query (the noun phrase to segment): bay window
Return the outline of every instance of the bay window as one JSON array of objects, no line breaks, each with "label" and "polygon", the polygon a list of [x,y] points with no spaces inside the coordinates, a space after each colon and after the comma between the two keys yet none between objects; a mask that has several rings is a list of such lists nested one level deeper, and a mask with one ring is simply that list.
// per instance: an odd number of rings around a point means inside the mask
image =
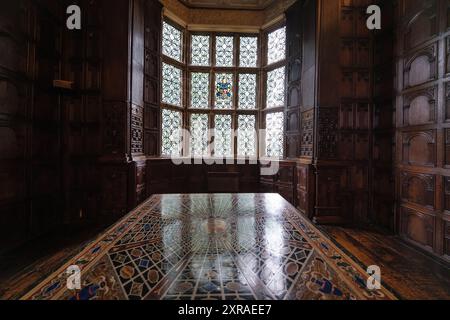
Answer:
[{"label": "bay window", "polygon": [[[282,158],[284,150],[283,146],[285,91],[286,31],[284,26],[269,33],[252,34],[202,32],[190,32],[166,20],[163,25],[163,33],[162,42],[163,50],[161,102],[162,106],[162,156],[219,157],[250,157],[265,156]],[[260,150],[258,130],[266,125],[267,131],[265,138],[265,150]],[[261,35],[264,35],[266,52],[262,52]],[[189,133],[187,138],[182,129]]]}]

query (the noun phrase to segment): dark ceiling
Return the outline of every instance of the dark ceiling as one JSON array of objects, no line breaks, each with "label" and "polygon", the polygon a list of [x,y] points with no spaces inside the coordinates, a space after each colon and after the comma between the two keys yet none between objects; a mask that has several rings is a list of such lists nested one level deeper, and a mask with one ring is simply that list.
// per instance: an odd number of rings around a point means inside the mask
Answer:
[{"label": "dark ceiling", "polygon": [[199,8],[236,9],[259,10],[265,9],[274,2],[277,0],[179,0],[190,7]]}]

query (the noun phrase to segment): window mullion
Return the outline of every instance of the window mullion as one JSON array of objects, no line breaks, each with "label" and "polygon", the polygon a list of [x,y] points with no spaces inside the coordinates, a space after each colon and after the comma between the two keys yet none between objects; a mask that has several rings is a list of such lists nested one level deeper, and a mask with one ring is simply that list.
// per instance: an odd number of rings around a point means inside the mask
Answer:
[{"label": "window mullion", "polygon": [[[287,87],[286,82],[287,77],[286,72],[287,61],[286,56],[287,49],[286,42],[286,26],[275,28],[263,34],[265,49],[264,47],[263,57],[264,65],[261,71],[263,75],[264,79],[261,83],[265,91],[260,96],[262,97],[261,116],[261,127],[265,127],[265,136],[263,145],[265,150],[260,152],[266,156],[283,158],[285,151],[285,136],[286,104],[287,98],[286,91]],[[284,79],[282,84],[279,83],[280,79]]]},{"label": "window mullion", "polygon": [[[207,115],[208,125],[208,143],[208,155],[216,155],[218,139],[212,140],[212,134],[216,129],[216,118],[221,127],[217,128],[223,134],[231,125],[231,141],[220,139],[220,143],[227,143],[224,146],[220,145],[220,150],[227,153],[228,147],[232,147],[229,153],[235,157],[239,157],[239,140],[237,132],[239,128],[239,117],[247,115],[251,116],[249,125],[257,129],[261,127],[262,117],[262,111],[264,107],[265,91],[265,73],[262,68],[264,59],[262,33],[258,35],[224,34],[215,32],[207,33],[193,33],[186,31],[183,41],[182,56],[183,63],[164,56],[162,60],[166,63],[180,69],[182,73],[181,82],[181,107],[162,104],[163,108],[181,113],[183,127],[190,131],[191,127],[192,114]],[[191,102],[193,98],[192,92],[196,88],[192,86],[192,73],[209,73],[209,93],[207,109],[193,109]],[[256,74],[255,110],[239,109],[239,95],[241,91],[241,84],[239,80],[241,74]],[[232,89],[231,108],[216,109],[216,84],[220,77],[215,78],[219,74],[230,74],[233,82]],[[209,66],[198,66],[192,65],[192,35],[209,35]],[[229,67],[217,67],[216,48],[217,36],[233,37],[233,65]],[[251,67],[252,58],[246,55],[245,61],[249,61],[249,67],[241,67],[240,42],[242,37],[257,37],[257,67]],[[201,128],[205,129],[205,116],[196,117],[198,122],[197,134],[199,139],[205,137],[202,133]],[[184,138],[184,145],[185,155],[191,153],[192,148],[191,139]],[[253,146],[256,156],[259,155],[258,133],[256,133]],[[197,141],[198,148],[203,145]],[[245,106],[250,106],[249,99]],[[223,106],[227,106],[229,102],[225,102]],[[204,81],[200,79],[199,86]],[[248,83],[252,84],[252,77]],[[228,101],[227,97],[224,101]]]}]

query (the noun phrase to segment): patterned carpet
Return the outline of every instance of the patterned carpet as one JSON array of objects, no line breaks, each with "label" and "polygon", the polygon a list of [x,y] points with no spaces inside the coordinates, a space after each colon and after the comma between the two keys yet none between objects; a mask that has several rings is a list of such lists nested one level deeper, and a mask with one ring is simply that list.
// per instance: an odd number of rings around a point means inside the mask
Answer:
[{"label": "patterned carpet", "polygon": [[[200,195],[156,195],[132,212],[88,246],[79,254],[27,294],[22,299],[104,300],[121,299],[243,300],[314,300],[318,299],[333,300],[382,300],[395,299],[394,295],[385,288],[373,291],[366,289],[367,273],[340,250],[278,194],[204,194]],[[68,275],[66,271],[70,265],[77,265],[81,270],[82,290],[69,290],[66,286]]]}]

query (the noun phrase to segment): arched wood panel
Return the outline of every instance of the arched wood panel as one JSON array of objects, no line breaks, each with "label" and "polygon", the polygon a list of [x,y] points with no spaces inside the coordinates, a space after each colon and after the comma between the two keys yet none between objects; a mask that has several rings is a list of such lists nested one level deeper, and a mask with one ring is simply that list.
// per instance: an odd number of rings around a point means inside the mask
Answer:
[{"label": "arched wood panel", "polygon": [[447,0],[435,0],[421,1],[401,0],[398,7],[397,32],[398,43],[396,51],[399,71],[396,75],[397,103],[397,139],[396,156],[397,198],[402,200],[398,201],[397,214],[398,230],[404,239],[440,257],[448,259],[448,232],[446,228],[449,215],[447,200],[447,171],[450,167],[449,131],[449,86],[445,80],[449,72],[448,63],[450,55],[448,38],[450,34],[448,14],[450,8]]}]

